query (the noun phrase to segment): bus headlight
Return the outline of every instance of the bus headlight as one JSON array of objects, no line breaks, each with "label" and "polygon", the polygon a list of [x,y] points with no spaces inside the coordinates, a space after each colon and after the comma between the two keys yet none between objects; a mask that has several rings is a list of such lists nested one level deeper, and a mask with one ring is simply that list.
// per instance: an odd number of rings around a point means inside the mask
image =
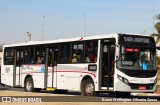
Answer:
[{"label": "bus headlight", "polygon": [[127,79],[119,75],[117,75],[118,79],[124,83],[128,85],[129,85],[129,83]]}]

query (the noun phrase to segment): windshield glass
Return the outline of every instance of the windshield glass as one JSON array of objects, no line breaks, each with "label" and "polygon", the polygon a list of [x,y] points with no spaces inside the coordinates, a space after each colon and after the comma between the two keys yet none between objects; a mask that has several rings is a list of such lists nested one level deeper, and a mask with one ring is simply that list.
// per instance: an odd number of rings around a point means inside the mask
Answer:
[{"label": "windshield glass", "polygon": [[149,67],[154,67],[155,63],[155,52],[154,48],[150,47],[143,47],[145,46],[140,47],[128,46],[122,45],[121,48],[120,64],[123,67],[128,67],[134,69],[140,69],[147,70],[151,68]]}]

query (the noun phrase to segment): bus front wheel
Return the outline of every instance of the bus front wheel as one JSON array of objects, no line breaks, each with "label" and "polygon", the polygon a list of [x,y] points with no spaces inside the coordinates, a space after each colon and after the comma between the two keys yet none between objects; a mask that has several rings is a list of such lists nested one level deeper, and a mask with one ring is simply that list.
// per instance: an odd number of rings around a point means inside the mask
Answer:
[{"label": "bus front wheel", "polygon": [[33,79],[30,77],[28,77],[25,82],[24,87],[25,91],[28,92],[33,92],[34,90],[34,86]]},{"label": "bus front wheel", "polygon": [[81,86],[81,95],[84,96],[95,96],[96,95],[94,83],[92,79],[86,79],[88,80],[83,80]]}]

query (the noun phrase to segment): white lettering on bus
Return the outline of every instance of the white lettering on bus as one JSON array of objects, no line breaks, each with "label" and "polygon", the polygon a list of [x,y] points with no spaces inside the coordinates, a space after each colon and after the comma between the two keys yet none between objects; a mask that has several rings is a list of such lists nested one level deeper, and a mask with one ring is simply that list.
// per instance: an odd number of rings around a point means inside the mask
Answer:
[{"label": "white lettering on bus", "polygon": [[127,42],[134,42],[145,43],[149,43],[149,38],[143,38],[133,37],[135,38],[131,37],[124,37],[124,41]]}]

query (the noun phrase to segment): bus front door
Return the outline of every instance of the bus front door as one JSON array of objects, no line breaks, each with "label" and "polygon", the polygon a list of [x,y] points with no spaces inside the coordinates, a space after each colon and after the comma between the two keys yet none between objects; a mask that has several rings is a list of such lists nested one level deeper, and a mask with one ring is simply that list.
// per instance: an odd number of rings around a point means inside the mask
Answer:
[{"label": "bus front door", "polygon": [[106,43],[105,40],[102,40],[101,47],[101,57],[100,55],[101,59],[100,58],[101,62],[100,60],[101,64],[100,62],[101,67],[100,65],[101,73],[100,75],[101,79],[100,77],[101,83],[101,89],[103,89],[112,90],[113,88],[113,83],[114,77],[113,79],[114,69],[114,65],[115,49],[115,42],[112,41],[110,42],[107,41]]},{"label": "bus front door", "polygon": [[16,49],[15,51],[14,62],[13,75],[13,86],[16,87],[23,85],[22,84],[22,73],[21,75],[22,71],[22,68],[21,70],[23,55],[23,50],[21,49]]},{"label": "bus front door", "polygon": [[45,72],[45,87],[48,88],[52,88],[50,89],[55,88],[56,88],[56,83],[57,85],[56,80],[57,79],[56,75],[57,71],[56,73],[57,68],[56,64],[57,60],[57,53],[58,49],[53,47],[54,48],[47,48],[46,50],[47,54],[46,52],[46,57]]}]

